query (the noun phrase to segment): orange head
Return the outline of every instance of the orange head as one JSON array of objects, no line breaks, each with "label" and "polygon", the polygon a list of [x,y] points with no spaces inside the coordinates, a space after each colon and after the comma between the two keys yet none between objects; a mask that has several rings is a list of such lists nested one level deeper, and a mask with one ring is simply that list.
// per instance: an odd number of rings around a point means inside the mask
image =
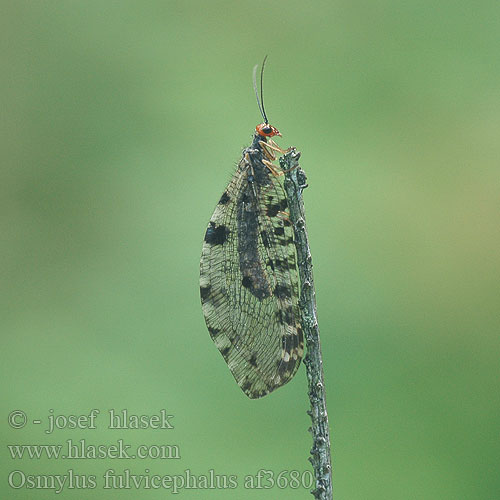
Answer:
[{"label": "orange head", "polygon": [[260,112],[261,112],[264,122],[256,126],[256,130],[259,136],[264,138],[268,137],[279,136],[281,137],[281,133],[274,127],[269,124],[267,116],[265,112],[263,96],[263,74],[265,63],[267,59],[267,54],[263,61],[261,69],[260,80],[260,100],[257,85],[256,74],[258,65],[255,66],[253,72],[253,84],[256,97]]},{"label": "orange head", "polygon": [[276,128],[272,126],[267,123],[263,123],[256,126],[256,130],[259,135],[263,137],[267,137],[280,136],[281,138],[281,133]]}]

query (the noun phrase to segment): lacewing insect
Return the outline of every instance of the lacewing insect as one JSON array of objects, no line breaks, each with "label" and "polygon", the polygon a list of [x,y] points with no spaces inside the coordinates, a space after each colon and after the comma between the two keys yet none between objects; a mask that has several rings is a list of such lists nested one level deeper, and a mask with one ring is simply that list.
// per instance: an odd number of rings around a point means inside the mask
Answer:
[{"label": "lacewing insect", "polygon": [[263,73],[267,55],[262,64],[260,76],[260,100],[256,80],[257,65],[253,73],[253,82],[258,105],[264,121],[256,127],[251,145],[243,150],[241,159],[234,174],[216,206],[205,233],[200,265],[200,292],[203,312],[210,335],[227,363],[238,385],[249,398],[260,398],[290,381],[298,369],[303,353],[303,338],[298,307],[299,285],[293,231],[287,212],[288,204],[280,177],[284,173],[272,162],[276,160],[276,153],[285,153],[293,149],[283,150],[270,138],[281,135],[277,128],[269,124],[265,111],[263,97]]}]

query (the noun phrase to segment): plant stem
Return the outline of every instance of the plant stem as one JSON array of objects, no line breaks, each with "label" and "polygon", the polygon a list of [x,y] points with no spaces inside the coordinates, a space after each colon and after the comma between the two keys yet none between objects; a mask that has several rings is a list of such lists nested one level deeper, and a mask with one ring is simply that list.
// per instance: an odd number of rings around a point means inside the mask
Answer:
[{"label": "plant stem", "polygon": [[303,190],[307,187],[305,174],[299,165],[300,152],[293,150],[280,158],[280,166],[285,172],[285,190],[287,194],[290,216],[294,229],[300,279],[301,284],[300,305],[302,325],[306,342],[307,352],[304,360],[308,382],[308,392],[311,408],[308,412],[312,421],[310,431],[313,437],[313,445],[309,459],[313,466],[315,478],[315,489],[310,491],[316,499],[325,500],[333,500],[332,474],[329,424],[326,404],[325,389],[319,331],[317,317],[315,293],[312,269],[312,261],[307,232],[302,194]]}]

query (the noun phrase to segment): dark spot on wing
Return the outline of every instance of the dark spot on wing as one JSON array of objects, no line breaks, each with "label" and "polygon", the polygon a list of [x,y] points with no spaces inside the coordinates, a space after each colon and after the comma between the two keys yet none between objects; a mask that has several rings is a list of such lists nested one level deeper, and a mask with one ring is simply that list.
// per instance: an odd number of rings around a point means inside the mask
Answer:
[{"label": "dark spot on wing", "polygon": [[281,299],[290,298],[291,296],[291,290],[286,285],[278,284],[277,284],[273,292],[273,294],[277,297]]},{"label": "dark spot on wing", "polygon": [[252,385],[250,381],[247,380],[241,385],[241,389],[245,392],[246,392],[250,389],[251,385]]},{"label": "dark spot on wing", "polygon": [[242,286],[246,288],[251,288],[252,286],[252,281],[250,277],[248,276],[244,276],[242,280]]},{"label": "dark spot on wing", "polygon": [[231,349],[231,346],[230,348],[229,346],[224,348],[220,351],[223,357],[226,358],[228,354]]},{"label": "dark spot on wing", "polygon": [[269,248],[270,246],[269,238],[267,233],[265,231],[261,231],[261,236],[263,244],[266,248]]},{"label": "dark spot on wing", "polygon": [[276,312],[275,310],[275,315],[277,319],[280,324],[284,324],[284,320],[282,311],[281,310],[277,310]]},{"label": "dark spot on wing", "polygon": [[288,324],[293,326],[294,322],[294,317],[293,308],[291,307],[289,307],[282,311],[282,316],[285,322]]},{"label": "dark spot on wing", "polygon": [[227,204],[230,200],[230,198],[227,192],[224,192],[220,199],[218,203],[222,205]]},{"label": "dark spot on wing", "polygon": [[212,338],[215,338],[221,331],[220,329],[216,328],[208,327],[208,330]]},{"label": "dark spot on wing", "polygon": [[222,225],[216,226],[215,222],[211,222],[206,232],[205,237],[205,242],[214,245],[221,245],[225,242],[230,231],[226,226]]},{"label": "dark spot on wing", "polygon": [[288,307],[285,309],[281,309],[276,311],[275,313],[278,320],[282,325],[287,324],[291,326],[295,326],[294,316],[294,312],[292,307]]},{"label": "dark spot on wing", "polygon": [[291,237],[283,239],[280,240],[280,244],[283,246],[288,246],[286,245],[292,244],[294,243],[293,236],[289,236]]},{"label": "dark spot on wing", "polygon": [[280,205],[278,204],[272,204],[267,207],[267,214],[269,217],[273,217],[277,215],[280,210]]},{"label": "dark spot on wing", "polygon": [[289,343],[289,336],[287,335],[283,335],[282,338],[282,347],[285,351],[286,352],[290,352],[291,348],[289,347],[291,347]]},{"label": "dark spot on wing", "polygon": [[284,235],[284,228],[282,227],[277,227],[274,229],[274,233],[279,236],[280,235]]},{"label": "dark spot on wing", "polygon": [[268,391],[263,394],[265,394],[273,391],[276,387],[277,386],[273,383],[268,383],[266,384],[267,390]]},{"label": "dark spot on wing", "polygon": [[273,262],[270,258],[267,262],[267,264],[274,272],[275,267]]},{"label": "dark spot on wing", "polygon": [[275,264],[276,268],[280,270],[285,271],[289,269],[289,265],[287,260],[286,259],[276,258],[275,260]]},{"label": "dark spot on wing", "polygon": [[277,365],[278,367],[278,371],[279,375],[283,377],[288,379],[290,375],[294,368],[297,361],[292,358],[287,362],[280,360]]},{"label": "dark spot on wing", "polygon": [[297,326],[297,334],[298,342],[299,346],[303,347],[303,335],[302,328],[299,326]]},{"label": "dark spot on wing", "polygon": [[298,339],[299,341],[298,335],[292,334],[294,335],[283,335],[282,338],[282,346],[285,351],[286,352],[291,353],[294,349],[298,347],[299,344]]},{"label": "dark spot on wing", "polygon": [[254,352],[249,360],[249,362],[252,366],[257,367],[257,357],[255,353]]},{"label": "dark spot on wing", "polygon": [[269,217],[273,217],[277,215],[279,211],[284,211],[288,206],[287,200],[284,198],[278,203],[271,204],[267,206],[267,214]]},{"label": "dark spot on wing", "polygon": [[210,286],[205,286],[207,287],[200,287],[200,292],[201,300],[204,301],[208,298],[210,294],[211,288]]}]

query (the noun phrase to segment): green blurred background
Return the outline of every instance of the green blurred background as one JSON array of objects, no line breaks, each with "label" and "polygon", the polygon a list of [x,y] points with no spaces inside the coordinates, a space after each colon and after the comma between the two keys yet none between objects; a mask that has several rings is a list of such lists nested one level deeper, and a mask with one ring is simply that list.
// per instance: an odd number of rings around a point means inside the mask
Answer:
[{"label": "green blurred background", "polygon": [[[126,498],[159,499],[172,494],[166,489],[104,490],[102,475],[108,468],[139,474],[200,474],[238,475],[238,490],[184,490],[183,498],[311,498],[305,489],[244,489],[244,477],[257,471],[310,470],[307,458],[311,444],[304,368],[288,385],[262,400],[250,401],[241,392],[207,333],[199,303],[198,274],[202,241],[207,221],[260,117],[251,86],[251,68],[269,54],[264,88],[269,120],[284,133],[280,145],[298,147],[309,182],[305,197],[314,266],[332,435],[335,499],[491,499],[500,497],[499,299],[500,295],[500,6],[498,2],[432,1],[273,1],[10,1],[1,3],[1,204],[2,462],[1,499],[50,499],[54,491],[9,487],[8,472],[18,469],[27,474],[96,474],[98,486],[92,490],[65,489],[58,497],[96,499]],[[181,460],[11,460],[6,444],[63,443],[69,438],[93,444],[130,443],[179,445]],[[112,408],[136,414],[156,414],[163,408],[174,415],[172,430],[109,430],[105,413]],[[101,410],[97,429],[45,431],[50,408],[57,414],[88,414],[93,407]],[[6,416],[16,408],[25,411],[30,422],[22,429],[10,429]]]}]

